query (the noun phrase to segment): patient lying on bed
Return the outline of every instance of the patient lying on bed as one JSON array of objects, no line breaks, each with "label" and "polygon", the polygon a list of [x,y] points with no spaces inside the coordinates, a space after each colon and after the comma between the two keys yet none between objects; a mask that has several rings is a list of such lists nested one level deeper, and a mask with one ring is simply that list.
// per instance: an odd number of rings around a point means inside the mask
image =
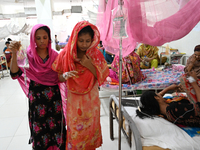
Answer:
[{"label": "patient lying on bed", "polygon": [[189,82],[191,85],[196,96],[196,102],[193,98],[191,101],[190,97],[178,96],[178,101],[174,101],[170,103],[167,103],[165,99],[163,97],[165,93],[172,90],[176,90],[180,87],[179,86],[174,84],[166,88],[159,93],[157,95],[155,92],[149,91],[145,92],[141,97],[141,99],[142,107],[138,107],[138,110],[136,111],[137,115],[138,116],[143,119],[143,118],[148,117],[152,118],[159,115],[163,115],[166,119],[173,123],[179,124],[192,127],[200,127],[200,88],[197,83],[197,77],[195,72],[189,72],[190,78],[188,78]]}]

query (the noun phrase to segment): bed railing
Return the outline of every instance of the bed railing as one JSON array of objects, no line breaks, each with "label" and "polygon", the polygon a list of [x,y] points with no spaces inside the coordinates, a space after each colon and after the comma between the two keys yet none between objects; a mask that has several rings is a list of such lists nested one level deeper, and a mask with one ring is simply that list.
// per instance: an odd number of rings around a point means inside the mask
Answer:
[{"label": "bed railing", "polygon": [[[133,145],[132,141],[134,140],[134,145],[136,150],[142,150],[142,146],[140,133],[139,132],[133,120],[132,119],[123,107],[122,105],[121,112],[122,110],[122,115],[128,123],[128,134],[125,130],[122,125],[122,129],[121,129],[128,142],[129,146],[132,147]],[[111,95],[109,101],[109,113],[110,129],[110,136],[111,140],[114,140],[113,124],[113,120],[116,119],[119,124],[118,112],[119,104],[118,99],[115,95]],[[133,134],[134,139],[131,139],[131,137]],[[123,118],[122,119],[124,122]]]}]

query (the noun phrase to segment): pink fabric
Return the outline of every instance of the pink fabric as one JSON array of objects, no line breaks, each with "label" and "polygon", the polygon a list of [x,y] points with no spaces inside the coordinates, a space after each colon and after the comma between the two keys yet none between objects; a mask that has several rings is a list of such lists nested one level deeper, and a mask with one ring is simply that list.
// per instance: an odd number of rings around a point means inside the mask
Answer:
[{"label": "pink fabric", "polygon": [[179,9],[180,9],[187,4],[188,1],[189,3],[189,0],[177,0],[177,1],[179,4]]},{"label": "pink fabric", "polygon": [[[137,42],[142,43],[148,44],[154,46],[164,45],[164,43],[180,39],[189,33],[195,26],[199,22],[200,18],[200,0],[190,0],[188,3],[188,0],[183,1],[181,0],[169,0],[165,1],[157,0],[124,0],[124,7],[128,9],[127,31],[129,38],[123,39],[122,43],[123,49],[123,56],[127,55],[137,46]],[[113,28],[112,17],[111,11],[118,6],[118,0],[109,0],[106,5],[101,2],[99,7],[99,12],[97,21],[97,25],[99,28],[101,35],[101,39],[106,50],[114,54],[118,55],[119,51],[119,39],[112,39]]]},{"label": "pink fabric", "polygon": [[63,82],[64,83],[60,83],[59,86],[61,94],[62,99],[62,103],[64,115],[66,124],[67,124],[67,120],[66,116],[67,110],[66,112],[67,108],[67,92],[68,94],[67,88],[65,83]]},{"label": "pink fabric", "polygon": [[111,69],[109,69],[109,77],[115,80],[119,81],[118,77],[116,73],[117,72],[115,72]]},{"label": "pink fabric", "polygon": [[172,64],[172,69],[175,70],[182,72],[184,72],[184,70],[185,66],[180,64]]},{"label": "pink fabric", "polygon": [[23,91],[28,98],[29,87],[30,81],[29,77],[27,80],[27,84],[25,83],[24,78],[24,74],[23,74],[18,78],[17,79]]},{"label": "pink fabric", "polygon": [[60,149],[56,146],[52,146],[47,149],[48,150],[58,150]]}]

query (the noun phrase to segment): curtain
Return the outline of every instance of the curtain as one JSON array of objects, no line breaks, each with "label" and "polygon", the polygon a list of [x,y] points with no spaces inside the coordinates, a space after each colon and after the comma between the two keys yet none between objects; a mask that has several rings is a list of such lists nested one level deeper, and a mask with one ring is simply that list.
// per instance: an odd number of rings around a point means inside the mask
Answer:
[{"label": "curtain", "polygon": [[[124,39],[122,43],[123,51],[123,57],[127,55],[134,50],[138,43],[143,43],[148,44],[154,46],[160,46],[165,43],[180,39],[189,33],[195,26],[200,20],[200,0],[124,0],[124,6],[128,11],[126,27],[128,35],[128,38]],[[118,6],[118,0],[107,0],[107,4],[105,0],[100,0],[99,7],[99,11],[97,21],[97,25],[100,31],[101,35],[101,39],[106,50],[114,54],[118,55],[119,51],[119,39],[112,38],[113,30],[113,19],[112,10]]]}]

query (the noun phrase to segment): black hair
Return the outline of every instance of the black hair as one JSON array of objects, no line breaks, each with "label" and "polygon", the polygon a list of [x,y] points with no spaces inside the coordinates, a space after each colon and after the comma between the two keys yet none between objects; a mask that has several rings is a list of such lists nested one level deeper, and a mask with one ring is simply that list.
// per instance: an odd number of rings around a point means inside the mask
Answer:
[{"label": "black hair", "polygon": [[93,39],[94,35],[94,31],[93,30],[90,26],[87,26],[85,27],[79,31],[78,36],[81,36],[79,35],[89,33],[92,39]]},{"label": "black hair", "polygon": [[195,46],[194,51],[195,52],[196,51],[200,51],[200,45],[196,45],[198,46]]},{"label": "black hair", "polygon": [[7,39],[8,42],[13,40],[10,38]]},{"label": "black hair", "polygon": [[143,93],[140,99],[141,103],[142,103],[142,107],[140,107],[140,110],[136,110],[136,112],[137,116],[138,116],[143,119],[143,118],[147,117],[151,117],[156,116],[160,114],[161,114],[160,111],[159,103],[158,102],[155,98],[155,96],[158,96],[154,93],[156,92],[150,91],[145,91],[147,92]]},{"label": "black hair", "polygon": [[6,44],[10,44],[9,40],[8,42],[7,40],[5,43],[6,46]]},{"label": "black hair", "polygon": [[39,31],[37,30],[42,29],[46,31],[48,35],[49,41],[51,41],[50,29],[46,26],[43,26],[39,28],[35,31]]},{"label": "black hair", "polygon": [[102,42],[101,40],[100,42],[100,46],[103,47]]}]

